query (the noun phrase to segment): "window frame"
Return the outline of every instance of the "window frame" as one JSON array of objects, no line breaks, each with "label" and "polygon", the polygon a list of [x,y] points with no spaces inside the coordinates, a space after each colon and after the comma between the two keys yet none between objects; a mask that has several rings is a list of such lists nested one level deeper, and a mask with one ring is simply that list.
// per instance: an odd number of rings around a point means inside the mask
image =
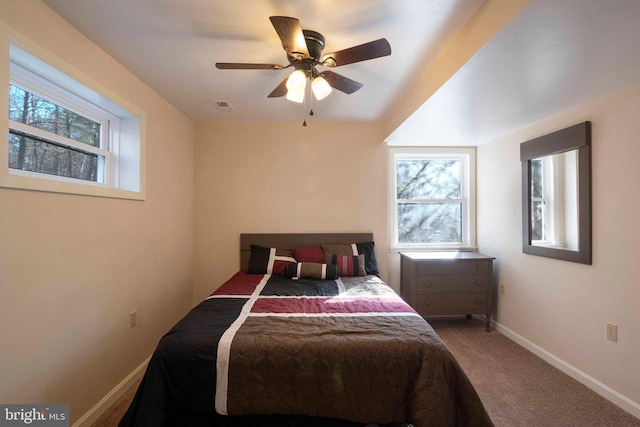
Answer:
[{"label": "window frame", "polygon": [[[0,92],[0,130],[5,136],[0,138],[0,187],[18,189],[136,200],[146,200],[146,115],[141,109],[88,77],[43,48],[9,27],[7,32],[0,32],[0,55],[5,56],[9,66],[0,71],[0,81],[6,89]],[[104,157],[104,182],[98,182],[9,168],[9,129],[13,129],[78,150]],[[8,117],[9,89],[11,83],[83,116],[101,123],[101,148],[71,140],[19,122],[10,121]]]},{"label": "window frame", "polygon": [[[470,250],[476,248],[476,178],[475,174],[476,152],[475,147],[389,147],[388,159],[389,159],[388,173],[389,181],[388,185],[389,191],[389,246],[391,251],[410,250]],[[462,241],[448,243],[444,242],[430,243],[400,243],[398,229],[397,172],[396,168],[397,160],[413,160],[411,159],[426,160],[441,160],[450,159],[461,160],[461,215]]]}]

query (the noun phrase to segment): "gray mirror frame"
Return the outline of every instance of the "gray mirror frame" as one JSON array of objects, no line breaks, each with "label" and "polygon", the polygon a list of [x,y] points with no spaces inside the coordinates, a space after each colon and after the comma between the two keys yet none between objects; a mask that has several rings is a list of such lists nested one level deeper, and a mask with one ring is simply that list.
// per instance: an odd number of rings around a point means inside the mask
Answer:
[{"label": "gray mirror frame", "polygon": [[[520,154],[522,166],[522,233],[523,253],[592,265],[592,232],[591,209],[591,156],[590,152],[591,140],[591,122],[587,121],[564,129],[520,144]],[[578,223],[579,247],[577,251],[531,245],[531,172],[530,164],[532,159],[573,150],[578,150]]]}]

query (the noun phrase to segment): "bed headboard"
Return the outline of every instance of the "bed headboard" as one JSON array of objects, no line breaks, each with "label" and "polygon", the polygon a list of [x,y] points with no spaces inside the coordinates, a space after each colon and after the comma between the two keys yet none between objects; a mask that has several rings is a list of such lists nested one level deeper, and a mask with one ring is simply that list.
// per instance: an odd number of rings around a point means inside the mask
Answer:
[{"label": "bed headboard", "polygon": [[356,243],[373,241],[373,233],[316,233],[306,234],[302,233],[286,234],[268,234],[240,234],[240,268],[245,269],[248,267],[250,255],[250,248],[251,244],[259,245],[265,247],[273,247],[292,250],[296,248],[311,246],[318,246],[323,243]]}]

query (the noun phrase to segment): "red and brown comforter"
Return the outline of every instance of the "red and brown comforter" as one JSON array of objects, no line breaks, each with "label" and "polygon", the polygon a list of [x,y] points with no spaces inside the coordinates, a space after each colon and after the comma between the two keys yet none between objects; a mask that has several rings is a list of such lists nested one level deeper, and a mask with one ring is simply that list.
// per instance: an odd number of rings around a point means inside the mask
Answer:
[{"label": "red and brown comforter", "polygon": [[120,425],[172,425],[186,415],[212,416],[227,421],[257,414],[275,414],[379,424],[410,423],[416,426],[492,425],[473,387],[453,357],[429,325],[389,287],[373,276],[332,280],[287,279],[281,276],[251,275],[239,272],[194,309],[163,338],[150,362],[146,375],[130,408]]}]

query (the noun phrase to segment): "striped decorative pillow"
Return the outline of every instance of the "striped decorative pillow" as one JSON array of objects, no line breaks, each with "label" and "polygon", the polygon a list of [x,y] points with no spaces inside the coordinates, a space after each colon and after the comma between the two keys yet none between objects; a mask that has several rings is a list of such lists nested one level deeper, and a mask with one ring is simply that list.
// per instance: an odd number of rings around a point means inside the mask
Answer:
[{"label": "striped decorative pillow", "polygon": [[301,262],[296,264],[288,264],[285,269],[284,275],[288,278],[310,278],[328,280],[336,280],[339,276],[339,271],[337,266],[332,264],[326,264],[305,262]]},{"label": "striped decorative pillow", "polygon": [[325,253],[325,263],[335,265],[339,268],[340,275],[348,277],[353,276],[366,276],[366,273],[364,263],[364,255],[341,255]]},{"label": "striped decorative pillow", "polygon": [[293,258],[291,251],[264,247],[251,244],[251,253],[247,273],[250,274],[269,274],[282,275],[287,265],[296,262],[295,258]]},{"label": "striped decorative pillow", "polygon": [[343,255],[359,255],[361,254],[365,256],[365,266],[366,274],[379,276],[380,275],[375,254],[374,241],[364,242],[348,244],[335,243],[323,244],[321,246],[324,253]]}]

